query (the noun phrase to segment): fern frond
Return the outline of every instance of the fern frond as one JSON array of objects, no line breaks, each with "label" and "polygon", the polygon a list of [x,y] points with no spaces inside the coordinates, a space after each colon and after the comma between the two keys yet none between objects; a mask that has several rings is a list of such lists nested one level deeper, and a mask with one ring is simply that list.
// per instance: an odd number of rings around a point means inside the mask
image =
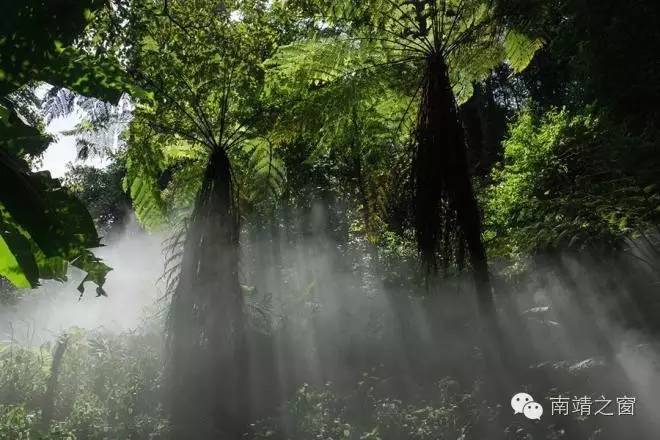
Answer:
[{"label": "fern frond", "polygon": [[43,99],[41,104],[41,108],[44,115],[44,119],[46,124],[50,123],[54,119],[67,116],[74,111],[76,96],[74,92],[62,87],[52,87],[46,94]]},{"label": "fern frond", "polygon": [[165,296],[172,295],[179,281],[179,277],[181,269],[181,261],[183,257],[185,240],[188,229],[188,224],[185,218],[182,218],[169,237],[163,243],[163,252],[166,257],[163,272],[158,281],[164,281],[165,285]]},{"label": "fern frond", "polygon": [[535,53],[543,46],[544,42],[541,38],[531,38],[521,33],[514,30],[512,30],[507,33],[504,43],[505,55],[506,61],[516,73],[520,72],[526,68],[531,61]]},{"label": "fern frond", "polygon": [[141,138],[131,129],[129,140],[129,146],[126,151],[126,175],[123,182],[123,188],[130,196],[133,202],[133,207],[138,221],[148,229],[154,229],[163,224],[167,218],[167,210],[159,183],[162,174],[165,170],[165,159],[160,148],[155,144],[159,140],[154,136]]},{"label": "fern frond", "polygon": [[247,190],[244,195],[250,204],[255,205],[265,202],[274,200],[281,195],[284,185],[286,172],[283,160],[279,157],[274,144],[269,140],[265,138],[255,138],[249,140],[244,143],[242,152],[245,158],[244,173],[247,179],[249,179],[249,185],[245,185]]}]

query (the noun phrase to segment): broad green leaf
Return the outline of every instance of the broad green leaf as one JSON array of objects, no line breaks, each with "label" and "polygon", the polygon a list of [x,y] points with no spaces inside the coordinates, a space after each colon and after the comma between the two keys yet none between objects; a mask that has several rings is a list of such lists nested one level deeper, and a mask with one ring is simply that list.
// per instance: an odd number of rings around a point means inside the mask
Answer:
[{"label": "broad green leaf", "polygon": [[0,276],[4,277],[15,286],[19,288],[25,288],[34,287],[33,282],[28,278],[4,239],[2,234],[0,237]]}]

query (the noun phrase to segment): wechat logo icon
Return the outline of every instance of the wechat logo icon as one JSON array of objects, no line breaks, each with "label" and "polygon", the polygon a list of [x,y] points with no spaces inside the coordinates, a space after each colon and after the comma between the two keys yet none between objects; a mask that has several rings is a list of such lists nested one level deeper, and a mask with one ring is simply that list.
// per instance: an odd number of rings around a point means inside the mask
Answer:
[{"label": "wechat logo icon", "polygon": [[535,402],[532,396],[526,393],[521,392],[514,395],[511,399],[511,406],[514,411],[514,414],[522,414],[530,420],[540,420],[543,413],[543,408],[541,404],[537,402]]}]

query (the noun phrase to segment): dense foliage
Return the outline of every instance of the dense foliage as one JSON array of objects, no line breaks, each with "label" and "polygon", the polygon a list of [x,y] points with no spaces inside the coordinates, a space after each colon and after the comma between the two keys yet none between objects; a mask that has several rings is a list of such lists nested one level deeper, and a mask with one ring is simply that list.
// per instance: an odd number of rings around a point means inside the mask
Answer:
[{"label": "dense foliage", "polygon": [[[162,415],[162,409],[153,404],[160,392],[160,339],[153,334],[147,333],[139,336],[90,333],[77,329],[73,329],[56,340],[56,347],[47,344],[36,348],[28,348],[12,343],[3,345],[0,360],[1,369],[0,378],[0,439],[24,439],[33,438],[56,439],[157,438],[167,430],[167,423]],[[51,420],[45,420],[44,409],[49,398],[53,403],[53,413],[48,416]],[[52,354],[51,349],[64,346],[62,357]],[[49,385],[54,379],[56,387]]]},{"label": "dense foliage", "polygon": [[494,186],[486,196],[495,240],[501,241],[492,248],[505,253],[525,253],[556,249],[578,249],[599,247],[616,248],[626,237],[646,234],[658,224],[659,195],[656,183],[658,179],[657,146],[651,134],[633,137],[624,135],[619,127],[613,126],[606,115],[588,107],[582,114],[574,114],[567,110],[551,110],[537,118],[530,112],[524,112],[510,128],[510,134],[504,144],[504,165],[494,171]]}]

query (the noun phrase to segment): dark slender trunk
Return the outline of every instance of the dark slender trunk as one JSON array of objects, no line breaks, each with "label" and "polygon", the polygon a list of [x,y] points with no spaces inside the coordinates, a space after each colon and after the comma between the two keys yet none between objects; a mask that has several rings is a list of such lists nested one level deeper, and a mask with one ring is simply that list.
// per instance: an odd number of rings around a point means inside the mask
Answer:
[{"label": "dark slender trunk", "polygon": [[355,157],[354,167],[359,201],[362,206],[361,212],[364,224],[366,236],[368,237],[373,232],[372,226],[369,196],[367,188],[367,184],[365,181],[362,160],[358,152]]},{"label": "dark slender trunk", "polygon": [[503,109],[499,108],[494,98],[493,85],[494,80],[492,76],[482,84],[475,84],[473,97],[460,108],[460,114],[465,130],[468,149],[468,164],[474,176],[487,177],[495,164],[502,155],[502,149],[501,142],[505,134],[506,126],[506,116]]},{"label": "dark slender trunk", "polygon": [[48,379],[46,393],[45,391],[42,407],[42,413],[41,426],[42,430],[47,431],[54,413],[55,402],[57,390],[57,386],[64,354],[68,344],[68,338],[66,335],[58,339],[51,363],[50,375]]},{"label": "dark slender trunk", "polygon": [[249,397],[244,315],[244,299],[240,288],[238,270],[238,255],[239,222],[232,184],[231,167],[226,153],[218,148],[210,156],[188,229],[181,266],[180,278],[172,300],[170,315],[170,362],[172,439],[238,439],[244,430],[249,417],[248,408]]},{"label": "dark slender trunk", "polygon": [[437,252],[440,251],[443,228],[452,226],[443,225],[443,217],[448,215],[442,208],[443,201],[447,201],[455,216],[456,225],[465,242],[474,277],[480,314],[486,326],[491,327],[495,322],[495,312],[485,249],[481,237],[481,226],[480,213],[471,182],[467,160],[465,136],[449,79],[447,66],[442,56],[436,54],[429,57],[427,63],[417,130],[417,149],[414,161],[414,208],[417,240],[422,257],[428,266],[435,269]]},{"label": "dark slender trunk", "polygon": [[481,85],[475,84],[472,97],[460,107],[459,112],[464,128],[466,136],[468,164],[473,175],[485,175],[488,171],[484,163],[487,155],[486,150],[486,126],[483,113],[483,99]]}]

